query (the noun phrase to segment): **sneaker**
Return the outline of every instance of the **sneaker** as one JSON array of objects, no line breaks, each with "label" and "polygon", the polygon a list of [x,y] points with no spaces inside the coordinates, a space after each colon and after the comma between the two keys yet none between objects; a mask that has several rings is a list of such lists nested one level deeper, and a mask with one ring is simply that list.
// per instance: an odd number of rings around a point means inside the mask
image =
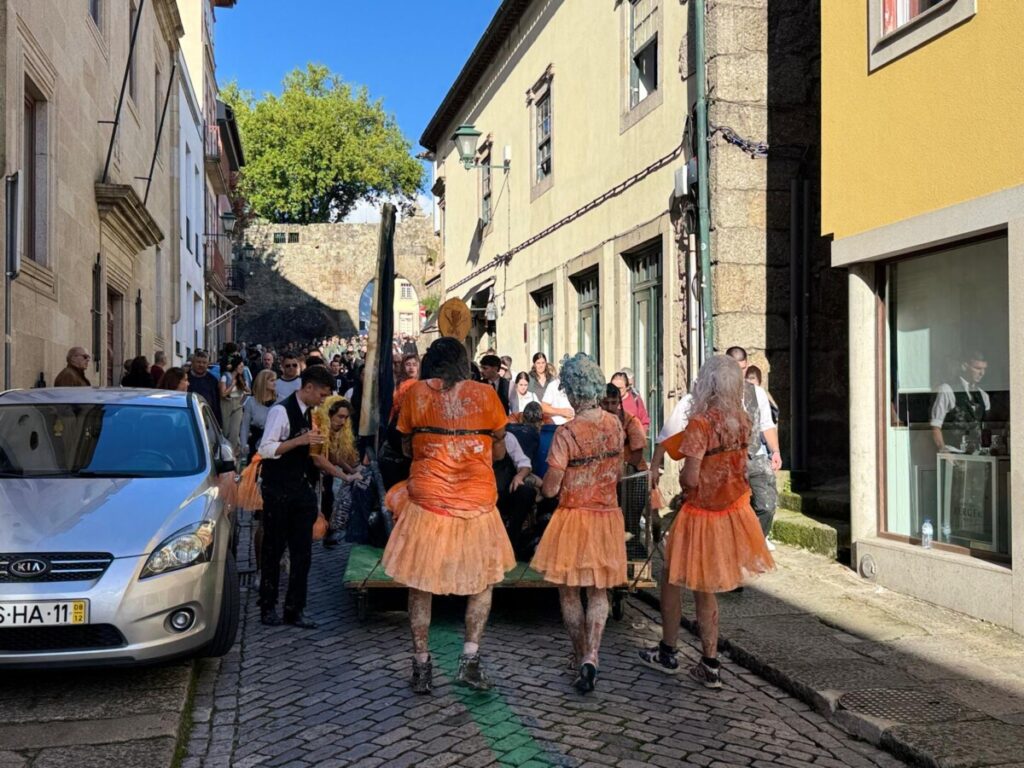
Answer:
[{"label": "sneaker", "polygon": [[692,679],[701,684],[706,688],[713,689],[718,689],[722,687],[720,676],[720,666],[714,669],[702,660],[689,670],[689,675]]},{"label": "sneaker", "polygon": [[766,546],[769,552],[773,552],[776,551],[776,547],[774,543],[773,543],[771,539],[766,537]]},{"label": "sneaker", "polygon": [[459,666],[456,681],[479,691],[485,691],[492,688],[493,684],[482,668],[479,654],[470,655],[462,654],[459,660]]},{"label": "sneaker", "polygon": [[640,650],[639,655],[642,661],[652,667],[661,671],[672,674],[678,673],[679,669],[679,664],[677,654],[677,650],[666,645],[661,641],[656,646]]},{"label": "sneaker", "polygon": [[432,690],[432,660],[429,659],[425,662],[419,662],[413,659],[413,672],[411,680],[411,687],[414,693],[419,694],[429,694]]},{"label": "sneaker", "polygon": [[583,694],[591,692],[595,689],[595,683],[597,675],[597,668],[593,663],[585,662],[579,666],[577,679],[574,682],[574,686],[579,693]]}]

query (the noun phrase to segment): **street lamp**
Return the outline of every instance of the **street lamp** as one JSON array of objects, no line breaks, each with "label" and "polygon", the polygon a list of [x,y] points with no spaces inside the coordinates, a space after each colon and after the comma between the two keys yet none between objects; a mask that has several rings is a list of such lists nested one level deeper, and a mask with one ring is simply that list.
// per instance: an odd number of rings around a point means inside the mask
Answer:
[{"label": "street lamp", "polygon": [[510,148],[506,146],[504,163],[500,165],[483,165],[476,160],[477,143],[482,134],[471,124],[464,124],[459,126],[450,139],[455,143],[459,155],[460,161],[466,170],[485,167],[502,169],[507,173],[510,167]]},{"label": "street lamp", "polygon": [[231,236],[234,231],[237,218],[235,214],[229,210],[222,213],[220,216],[222,227],[226,235]]}]

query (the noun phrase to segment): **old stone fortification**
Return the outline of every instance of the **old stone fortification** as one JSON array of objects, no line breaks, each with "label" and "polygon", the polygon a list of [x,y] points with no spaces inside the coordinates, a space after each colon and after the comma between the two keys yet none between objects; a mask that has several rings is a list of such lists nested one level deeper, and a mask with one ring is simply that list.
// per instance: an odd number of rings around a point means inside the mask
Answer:
[{"label": "old stone fortification", "polygon": [[[353,335],[358,332],[360,295],[375,273],[380,228],[378,224],[339,224],[292,225],[257,223],[246,228],[245,240],[255,247],[254,259],[238,263],[244,273],[246,302],[239,310],[238,335],[241,340],[279,345],[326,335]],[[395,238],[396,273],[412,283],[420,302],[428,295],[424,285],[439,252],[439,242],[429,215],[405,218],[398,225]]]}]

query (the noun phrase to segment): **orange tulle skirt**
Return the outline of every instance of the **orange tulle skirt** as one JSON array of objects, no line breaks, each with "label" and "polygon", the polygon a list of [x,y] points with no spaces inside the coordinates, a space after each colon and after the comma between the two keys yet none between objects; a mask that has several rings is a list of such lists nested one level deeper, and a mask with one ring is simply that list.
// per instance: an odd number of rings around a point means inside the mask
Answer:
[{"label": "orange tulle skirt", "polygon": [[741,585],[745,579],[774,569],[774,564],[755,514],[751,508],[749,494],[745,494],[726,509],[713,511],[684,503],[670,531],[665,556],[665,571],[667,580],[672,584],[686,587],[694,591],[713,593],[730,591]]},{"label": "orange tulle skirt", "polygon": [[531,564],[532,568],[543,574],[547,582],[569,586],[608,588],[624,584],[627,580],[624,519],[621,510],[603,511],[559,507],[555,512],[543,535]]},{"label": "orange tulle skirt", "polygon": [[512,547],[497,509],[493,508],[473,518],[448,516],[429,511],[412,501],[406,492],[389,493],[388,500],[397,521],[385,549],[382,562],[386,573],[400,584],[432,594],[474,595],[503,580],[506,573],[515,567],[516,562]]}]

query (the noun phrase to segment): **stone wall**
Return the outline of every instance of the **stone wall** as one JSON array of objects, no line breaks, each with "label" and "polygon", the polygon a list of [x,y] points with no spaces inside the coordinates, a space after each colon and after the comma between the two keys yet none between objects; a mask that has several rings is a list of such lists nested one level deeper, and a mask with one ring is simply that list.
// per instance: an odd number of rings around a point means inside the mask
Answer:
[{"label": "stone wall", "polygon": [[[766,384],[783,411],[780,432],[783,453],[789,463],[790,430],[795,416],[790,409],[791,375],[791,181],[809,180],[809,311],[808,400],[802,405],[808,413],[808,470],[812,480],[848,474],[847,387],[847,314],[845,272],[829,268],[829,245],[818,236],[820,205],[820,4],[813,0],[727,0],[710,4],[707,21],[709,119],[713,131],[710,160],[714,306],[717,348],[743,345],[768,376]],[[769,144],[768,158],[757,158],[727,140],[728,128],[741,138]],[[681,60],[686,61],[690,52],[682,51]]]},{"label": "stone wall", "polygon": [[[293,225],[258,223],[246,228],[245,239],[256,249],[252,260],[238,262],[245,274],[246,303],[239,310],[238,335],[241,340],[277,345],[333,334],[352,335],[358,332],[360,297],[366,285],[375,275],[380,226],[376,224],[339,224]],[[395,239],[396,273],[412,284],[421,303],[427,297],[425,282],[434,271],[440,246],[430,216],[414,216],[398,223]],[[283,234],[285,243],[274,243],[274,234]]]}]

